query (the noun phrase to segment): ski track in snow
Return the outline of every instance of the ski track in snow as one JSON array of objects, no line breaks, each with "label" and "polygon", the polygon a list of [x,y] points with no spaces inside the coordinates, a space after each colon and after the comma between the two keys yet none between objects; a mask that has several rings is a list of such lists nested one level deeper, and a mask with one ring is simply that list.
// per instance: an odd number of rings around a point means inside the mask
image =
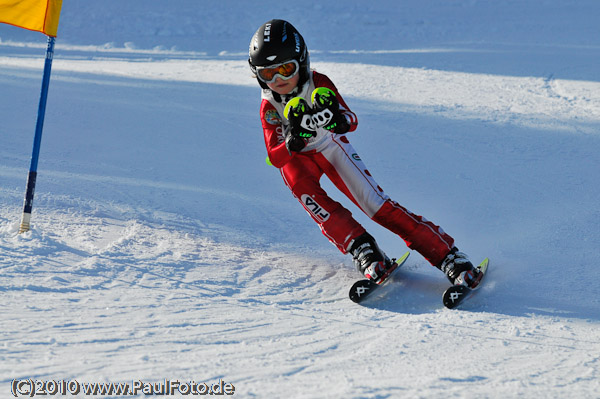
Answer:
[{"label": "ski track in snow", "polygon": [[[97,204],[80,203],[68,214],[39,211],[35,230],[19,237],[6,222],[2,227],[2,272],[11,277],[3,286],[5,330],[3,363],[11,365],[10,376],[115,381],[176,377],[182,379],[229,380],[236,385],[243,396],[278,396],[285,392],[309,396],[329,395],[354,397],[386,395],[438,397],[463,394],[491,396],[487,389],[518,396],[545,390],[549,378],[554,382],[552,394],[558,396],[573,390],[584,394],[597,383],[598,345],[596,323],[574,319],[554,309],[538,309],[516,316],[497,311],[502,296],[495,293],[493,278],[461,313],[441,309],[439,301],[444,282],[419,273],[419,267],[401,271],[386,299],[362,308],[343,298],[353,274],[342,263],[327,261],[328,256],[307,256],[276,250],[244,247],[229,243],[236,232],[217,226],[201,228],[174,215],[153,220],[138,216],[130,221],[124,212]],[[376,384],[361,378],[359,370],[375,372],[382,366],[401,363],[402,378],[393,373],[381,375]],[[453,371],[458,358],[463,367]],[[216,279],[212,271],[221,271]]]},{"label": "ski track in snow", "polygon": [[[349,259],[330,246],[284,186],[276,169],[267,167],[258,117],[259,91],[247,68],[245,47],[256,26],[273,17],[231,0],[229,7],[209,6],[200,12],[191,0],[165,14],[159,2],[143,2],[146,18],[125,19],[142,1],[114,2],[107,8],[76,1],[64,4],[53,70],[31,232],[17,234],[37,105],[45,45],[39,35],[0,25],[0,321],[0,397],[8,397],[12,379],[75,380],[82,382],[159,382],[167,379],[213,383],[221,379],[236,386],[235,396],[269,398],[442,398],[453,397],[594,398],[600,391],[600,283],[595,266],[598,253],[600,142],[600,48],[589,37],[598,37],[596,2],[510,2],[506,4],[479,2],[381,2],[370,5],[351,0],[340,13],[337,3],[310,2],[287,11],[310,43],[313,67],[329,75],[360,120],[359,129],[350,139],[391,198],[445,227],[475,262],[487,255],[492,260],[486,284],[460,311],[445,310],[440,302],[447,280],[414,252],[379,299],[358,307],[347,299],[347,290],[358,277]],[[374,234],[390,257],[406,251],[402,241],[372,223],[325,182],[325,187]],[[311,16],[330,15],[341,34],[335,41],[327,25],[310,26]]]}]

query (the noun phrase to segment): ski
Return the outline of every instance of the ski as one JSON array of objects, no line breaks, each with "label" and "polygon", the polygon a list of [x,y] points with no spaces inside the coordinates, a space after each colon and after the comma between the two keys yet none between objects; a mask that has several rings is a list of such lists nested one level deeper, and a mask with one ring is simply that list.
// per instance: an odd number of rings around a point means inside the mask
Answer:
[{"label": "ski", "polygon": [[463,303],[467,299],[476,291],[480,288],[483,283],[488,267],[489,263],[489,259],[486,257],[478,267],[483,274],[483,275],[478,285],[473,289],[467,287],[462,285],[454,285],[450,287],[444,292],[443,297],[443,302],[444,306],[450,309],[454,309]]},{"label": "ski", "polygon": [[394,261],[394,265],[387,273],[387,274],[379,284],[375,283],[373,280],[367,279],[363,279],[356,282],[352,286],[349,291],[349,297],[352,301],[356,303],[360,303],[377,291],[378,288],[384,285],[389,281],[394,272],[400,268],[406,261],[410,253],[411,252],[406,252],[403,256],[398,259]]}]

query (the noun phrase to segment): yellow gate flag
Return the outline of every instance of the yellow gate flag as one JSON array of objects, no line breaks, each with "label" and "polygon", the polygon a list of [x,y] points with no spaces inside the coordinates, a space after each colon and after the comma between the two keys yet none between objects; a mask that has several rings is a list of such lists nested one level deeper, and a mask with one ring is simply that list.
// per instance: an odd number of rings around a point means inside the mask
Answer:
[{"label": "yellow gate flag", "polygon": [[0,0],[0,22],[13,25],[30,30],[41,32],[49,36],[56,37],[62,4],[62,0]]}]

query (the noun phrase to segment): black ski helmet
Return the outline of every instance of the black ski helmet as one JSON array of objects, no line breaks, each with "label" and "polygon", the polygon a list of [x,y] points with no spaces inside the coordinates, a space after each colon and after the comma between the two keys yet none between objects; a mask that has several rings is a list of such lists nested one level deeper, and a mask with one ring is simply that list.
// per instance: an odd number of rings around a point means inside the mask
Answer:
[{"label": "black ski helmet", "polygon": [[[252,37],[249,48],[249,57],[248,61],[251,69],[256,77],[256,67],[272,65],[291,60],[296,60],[300,67],[299,72],[300,76],[298,85],[301,86],[308,80],[310,69],[309,53],[303,38],[293,25],[285,20],[274,19],[267,22],[260,27]],[[267,89],[268,85],[257,78],[260,85],[263,89]]]}]

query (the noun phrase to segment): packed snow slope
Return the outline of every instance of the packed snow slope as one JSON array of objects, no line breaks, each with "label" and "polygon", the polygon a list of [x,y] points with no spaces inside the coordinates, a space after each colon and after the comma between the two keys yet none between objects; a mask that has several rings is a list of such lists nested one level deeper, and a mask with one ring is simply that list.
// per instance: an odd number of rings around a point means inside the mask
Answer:
[{"label": "packed snow slope", "polygon": [[[310,1],[262,5],[244,1],[71,0],[63,3],[48,101],[31,232],[17,235],[31,151],[45,48],[45,36],[6,25],[0,27],[0,397],[9,397],[13,379],[127,383],[172,380],[233,384],[236,396],[247,398],[445,398],[449,397],[600,398],[600,278],[598,273],[600,209],[600,3],[595,0],[497,1]],[[329,75],[359,119],[359,129],[349,137],[380,185],[396,201],[444,227],[475,262],[490,256],[491,266],[486,286],[460,311],[444,310],[440,296],[449,283],[416,252],[386,290],[386,297],[360,307],[347,300],[347,290],[358,277],[350,259],[331,246],[284,185],[277,170],[267,165],[258,112],[260,92],[246,65],[249,38],[261,24],[272,18],[288,19],[305,35],[314,68]],[[324,180],[328,192],[349,207],[391,257],[407,250],[401,239],[375,225]]]}]

